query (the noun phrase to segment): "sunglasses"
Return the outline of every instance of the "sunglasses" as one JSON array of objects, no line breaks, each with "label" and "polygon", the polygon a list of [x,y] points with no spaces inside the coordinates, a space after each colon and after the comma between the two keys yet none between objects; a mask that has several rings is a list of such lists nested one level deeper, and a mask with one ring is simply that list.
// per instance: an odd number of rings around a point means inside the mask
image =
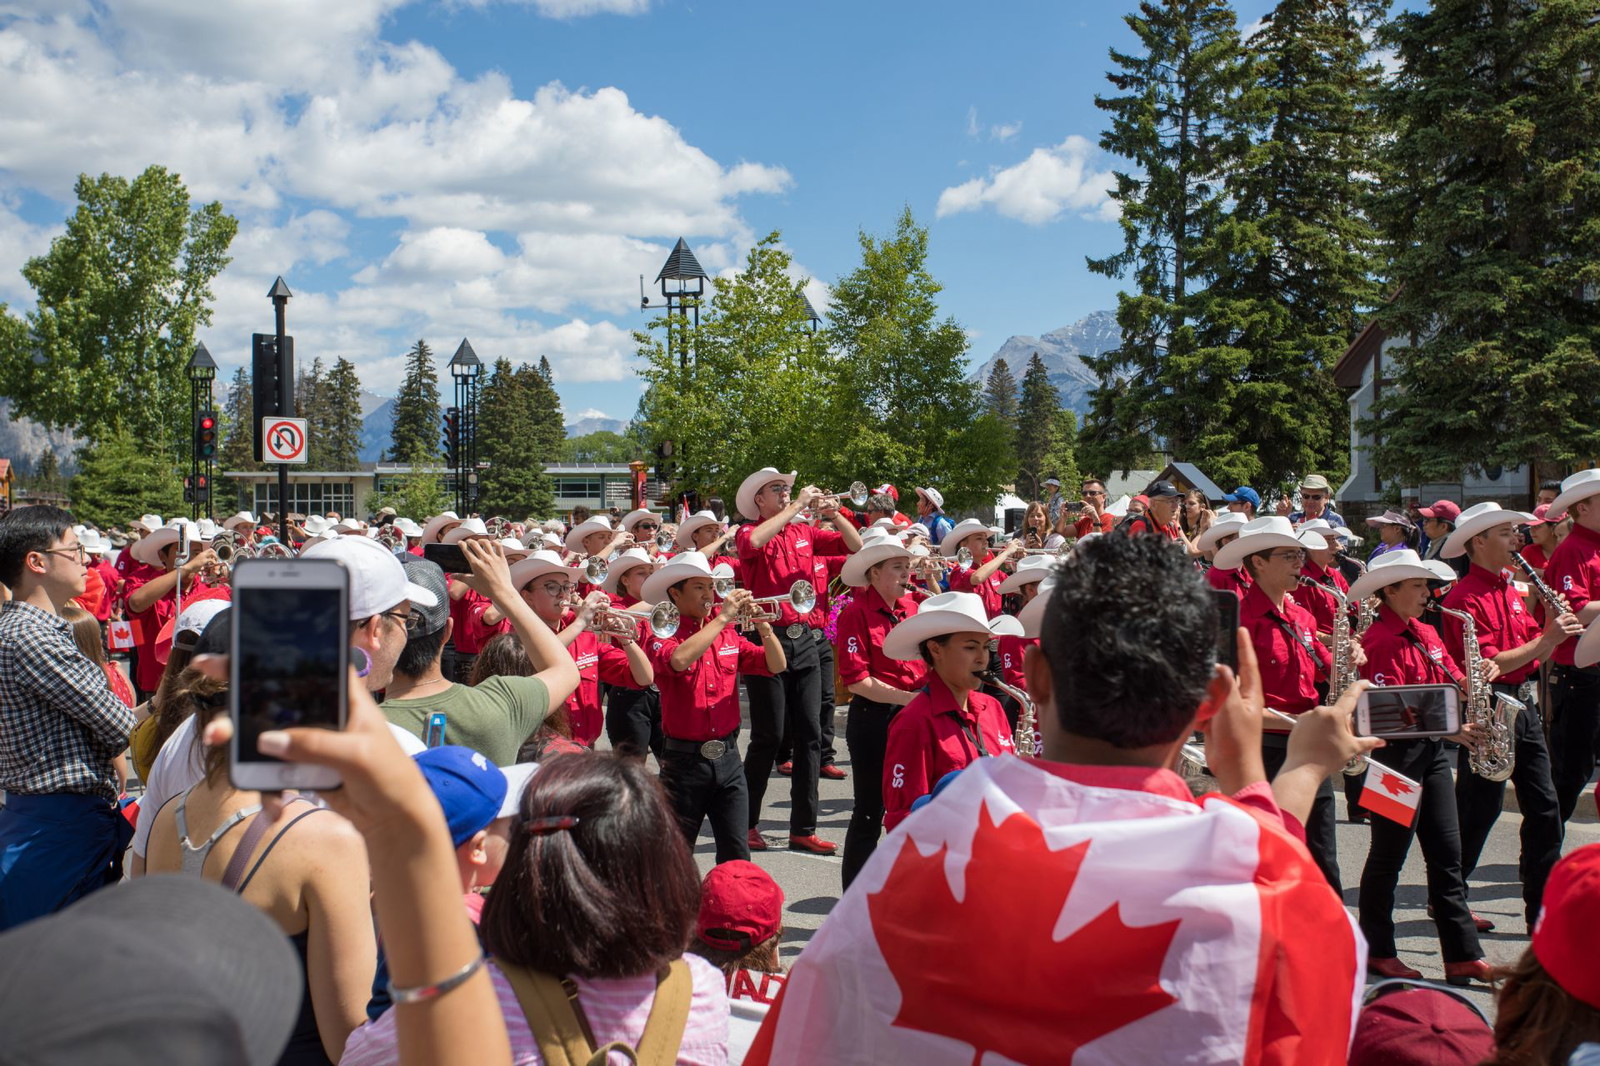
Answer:
[{"label": "sunglasses", "polygon": [[654,531],[660,528],[659,523],[641,521],[635,524],[634,528],[638,530],[647,531]]}]

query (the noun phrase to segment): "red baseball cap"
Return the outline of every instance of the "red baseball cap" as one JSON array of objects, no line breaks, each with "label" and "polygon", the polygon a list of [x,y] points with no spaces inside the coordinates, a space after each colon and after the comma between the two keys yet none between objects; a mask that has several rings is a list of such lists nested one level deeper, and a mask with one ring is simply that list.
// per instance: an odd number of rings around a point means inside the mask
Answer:
[{"label": "red baseball cap", "polygon": [[886,483],[873,491],[879,494],[884,494],[888,495],[898,503],[898,489],[891,483]]},{"label": "red baseball cap", "polygon": [[1351,1066],[1469,1066],[1480,1062],[1494,1052],[1493,1033],[1483,1017],[1450,993],[1429,988],[1413,988],[1381,996],[1361,1011],[1348,1059]]},{"label": "red baseball cap", "polygon": [[746,860],[733,860],[714,866],[704,879],[696,936],[711,946],[732,951],[745,951],[768,940],[781,929],[781,917],[784,900],[782,889],[762,867]]},{"label": "red baseball cap", "polygon": [[1565,513],[1552,516],[1549,513],[1552,505],[1542,504],[1535,508],[1534,512],[1535,520],[1529,525],[1556,524],[1565,520]]},{"label": "red baseball cap", "polygon": [[1446,522],[1453,523],[1457,521],[1461,512],[1461,508],[1453,502],[1448,500],[1439,500],[1429,507],[1419,509],[1418,513],[1424,517]]},{"label": "red baseball cap", "polygon": [[1600,970],[1593,961],[1600,952],[1600,843],[1577,848],[1555,864],[1547,879],[1541,912],[1532,935],[1532,949],[1540,964],[1567,993],[1592,1007],[1600,1009]]}]

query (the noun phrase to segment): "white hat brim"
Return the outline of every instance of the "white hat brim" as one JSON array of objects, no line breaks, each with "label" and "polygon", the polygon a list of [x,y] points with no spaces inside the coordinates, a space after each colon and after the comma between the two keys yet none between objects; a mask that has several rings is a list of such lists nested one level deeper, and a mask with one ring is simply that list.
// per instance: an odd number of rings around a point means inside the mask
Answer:
[{"label": "white hat brim", "polygon": [[1561,493],[1551,504],[1547,512],[1547,516],[1553,514],[1566,514],[1572,504],[1596,495],[1600,495],[1600,475],[1583,479],[1570,490]]},{"label": "white hat brim", "polygon": [[431,517],[423,527],[422,538],[425,543],[438,543],[446,527],[461,523],[461,519],[449,513]]},{"label": "white hat brim", "polygon": [[1524,524],[1534,521],[1534,516],[1519,511],[1507,510],[1493,510],[1474,515],[1451,532],[1440,551],[1440,558],[1457,558],[1465,554],[1467,544],[1474,536],[1501,525],[1513,525]]},{"label": "white hat brim", "polygon": [[567,550],[574,553],[584,553],[583,539],[592,533],[599,532],[615,533],[608,519],[603,517],[593,517],[578,525],[568,532],[564,540],[564,544]]},{"label": "white hat brim", "polygon": [[1455,581],[1457,576],[1448,565],[1436,560],[1431,560],[1418,564],[1405,563],[1371,567],[1352,584],[1347,595],[1348,602],[1356,603],[1373,595],[1380,589],[1404,580],[1419,579],[1430,581]]},{"label": "white hat brim", "polygon": [[1231,521],[1223,523],[1214,522],[1210,527],[1196,538],[1196,547],[1202,551],[1211,550],[1215,547],[1215,542],[1225,535],[1238,535],[1247,522],[1241,521]]},{"label": "white hat brim", "polygon": [[1020,567],[1008,577],[998,586],[997,592],[1002,595],[1014,593],[1020,590],[1023,586],[1041,581],[1052,572],[1053,566]]},{"label": "white hat brim", "polygon": [[692,552],[674,558],[648,578],[641,590],[641,600],[653,604],[667,601],[669,589],[680,582],[695,578],[712,578],[711,569],[701,552]]},{"label": "white hat brim", "polygon": [[[1295,536],[1271,532],[1261,532],[1240,537],[1217,551],[1212,564],[1224,570],[1238,568],[1247,556],[1280,548],[1305,549],[1309,544]],[[1318,536],[1314,532],[1308,536]],[[1327,541],[1323,540],[1324,548]]]},{"label": "white hat brim", "polygon": [[685,551],[694,550],[693,534],[703,527],[719,525],[718,520],[713,517],[692,516],[680,524],[674,540],[677,547]]},{"label": "white hat brim", "polygon": [[530,558],[522,560],[510,566],[510,578],[513,589],[520,591],[530,582],[545,575],[560,573],[573,577],[576,582],[582,576],[575,568],[541,559]]},{"label": "white hat brim", "polygon": [[769,484],[779,481],[786,482],[792,490],[797,474],[792,471],[786,475],[773,468],[764,468],[745,477],[737,491],[735,501],[739,514],[752,521],[759,519],[759,512],[755,502],[755,497],[759,490]]},{"label": "white hat brim", "polygon": [[946,557],[954,557],[958,552],[962,541],[967,537],[977,533],[983,533],[987,537],[990,533],[989,527],[978,519],[967,519],[959,523],[950,530],[941,541],[939,551]]},{"label": "white hat brim", "polygon": [[924,641],[949,634],[966,633],[983,633],[986,637],[996,635],[996,625],[1008,631],[1015,627],[1014,635],[1021,635],[1022,629],[1016,619],[1003,615],[993,620],[980,623],[972,616],[962,611],[952,610],[933,610],[918,613],[898,623],[885,637],[882,645],[884,656],[902,661],[921,661],[919,647]]},{"label": "white hat brim", "polygon": [[897,541],[892,543],[870,545],[849,556],[841,569],[841,579],[844,583],[853,587],[862,587],[870,583],[866,574],[874,566],[881,562],[896,558],[911,558],[911,551]]},{"label": "white hat brim", "polygon": [[609,563],[607,575],[600,585],[603,590],[614,595],[619,595],[620,580],[623,575],[642,566],[653,566],[653,560],[640,559],[625,554]]},{"label": "white hat brim", "polygon": [[[135,559],[150,566],[159,566],[159,554],[165,547],[178,541],[179,537],[179,527],[164,526],[135,542],[129,550]],[[195,527],[186,523],[182,528],[191,530],[191,543],[199,544],[203,543]]]}]

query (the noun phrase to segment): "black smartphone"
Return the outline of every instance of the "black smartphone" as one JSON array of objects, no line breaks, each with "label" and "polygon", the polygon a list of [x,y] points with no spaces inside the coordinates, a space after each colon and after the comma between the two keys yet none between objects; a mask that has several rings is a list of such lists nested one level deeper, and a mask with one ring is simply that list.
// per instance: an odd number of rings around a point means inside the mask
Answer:
[{"label": "black smartphone", "polygon": [[281,790],[286,788],[331,789],[342,784],[337,771],[320,766],[283,761],[259,751],[257,739],[264,731],[306,726],[342,729],[346,721],[349,656],[349,581],[347,569],[334,559],[265,558],[239,560],[230,577],[233,591],[229,699],[230,711],[236,727],[230,750],[230,780],[241,789]]},{"label": "black smartphone", "polygon": [[423,558],[438,565],[446,574],[464,574],[471,573],[471,568],[459,543],[446,544],[440,543],[424,544]]},{"label": "black smartphone", "polygon": [[1227,666],[1237,674],[1238,669],[1237,632],[1239,625],[1239,600],[1237,594],[1230,590],[1213,590],[1218,614],[1219,627],[1217,636],[1216,653],[1217,662]]}]

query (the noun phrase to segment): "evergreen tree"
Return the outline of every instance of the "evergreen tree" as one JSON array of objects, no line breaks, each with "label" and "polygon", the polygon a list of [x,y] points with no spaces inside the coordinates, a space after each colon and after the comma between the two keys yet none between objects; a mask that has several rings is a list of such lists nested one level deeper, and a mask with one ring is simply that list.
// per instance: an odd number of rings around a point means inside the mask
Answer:
[{"label": "evergreen tree", "polygon": [[[1061,481],[1063,494],[1070,499],[1076,499],[1075,494],[1080,484],[1080,477],[1076,451],[1078,432],[1077,413],[1071,409],[1058,407],[1050,416],[1050,447],[1045,455],[1042,467],[1046,476],[1053,475]],[[1043,499],[1047,494],[1041,489],[1036,498]]]},{"label": "evergreen tree", "polygon": [[63,485],[59,464],[54,452],[46,448],[40,455],[32,474],[32,481],[40,491],[51,493],[61,492]]},{"label": "evergreen tree", "polygon": [[417,456],[438,460],[441,450],[441,413],[437,371],[431,349],[424,340],[419,339],[407,354],[405,377],[396,398],[391,445],[388,454],[391,458],[408,461]]},{"label": "evergreen tree", "polygon": [[1479,0],[1435,0],[1427,10],[1399,13],[1384,34],[1402,62],[1382,101],[1396,131],[1384,154],[1394,176],[1379,199],[1379,217],[1390,254],[1393,297],[1379,318],[1387,333],[1408,343],[1385,354],[1386,386],[1376,402],[1374,461],[1383,476],[1407,481],[1458,480],[1464,473],[1534,461],[1566,465],[1587,462],[1600,451],[1600,304],[1594,300],[1600,269],[1600,117],[1594,78],[1600,67],[1600,29],[1592,0],[1484,4]]},{"label": "evergreen tree", "polygon": [[1018,409],[1017,382],[1004,358],[997,360],[989,375],[984,390],[983,405],[985,410],[1013,429],[1017,426]]},{"label": "evergreen tree", "polygon": [[322,380],[320,388],[322,455],[325,469],[339,471],[359,469],[362,425],[360,398],[360,382],[353,364],[341,356],[332,369]]},{"label": "evergreen tree", "polygon": [[85,445],[78,452],[78,471],[71,484],[73,512],[80,521],[89,522],[104,529],[114,525],[123,525],[142,514],[153,511],[165,515],[187,513],[189,507],[182,502],[182,486],[179,474],[170,462],[138,441],[131,432],[120,426],[115,426],[97,441]]},{"label": "evergreen tree", "polygon": [[1223,178],[1236,170],[1249,148],[1249,132],[1261,105],[1260,91],[1251,86],[1256,72],[1243,51],[1233,10],[1224,0],[1141,0],[1138,12],[1124,17],[1142,47],[1138,54],[1110,50],[1116,69],[1106,76],[1120,95],[1094,99],[1111,118],[1100,147],[1132,162],[1132,169],[1117,173],[1112,198],[1120,209],[1124,249],[1103,259],[1088,259],[1089,269],[1109,277],[1132,277],[1135,291],[1119,293],[1120,347],[1085,361],[1100,378],[1083,442],[1098,467],[1129,468],[1138,456],[1163,445],[1179,457],[1234,453],[1243,445],[1232,431],[1238,402],[1236,386],[1249,354],[1225,341],[1234,322],[1206,331],[1206,282],[1226,254],[1223,229],[1229,205]]},{"label": "evergreen tree", "polygon": [[525,384],[528,378],[541,378],[539,371],[525,367],[527,374],[518,374],[505,357],[497,359],[481,390],[480,413],[479,458],[489,466],[480,470],[478,510],[485,515],[500,515],[514,520],[549,517],[554,511],[553,485],[544,471],[544,458],[538,453],[544,444],[535,423],[534,397]]},{"label": "evergreen tree", "polygon": [[536,448],[534,452],[539,463],[546,465],[558,461],[566,436],[564,414],[560,398],[554,386],[552,369],[547,358],[542,356],[536,369],[523,364],[518,373],[525,391],[532,431]]},{"label": "evergreen tree", "polygon": [[219,436],[223,439],[218,452],[218,469],[222,471],[252,471],[263,468],[254,458],[254,437],[259,428],[252,424],[253,406],[251,372],[249,368],[240,365],[231,381],[220,417],[221,424]]},{"label": "evergreen tree", "polygon": [[1019,493],[1028,491],[1032,500],[1044,496],[1042,486],[1043,480],[1052,473],[1061,476],[1046,460],[1054,445],[1055,414],[1060,408],[1059,392],[1050,380],[1047,369],[1037,352],[1031,355],[1022,383],[1018,408],[1016,446],[1018,458],[1018,470],[1015,481]]},{"label": "evergreen tree", "polygon": [[322,358],[316,357],[310,365],[300,364],[297,369],[295,387],[296,417],[307,420],[307,468],[311,470],[332,470],[337,468],[328,465],[326,457],[326,399],[325,395],[326,373]]}]

